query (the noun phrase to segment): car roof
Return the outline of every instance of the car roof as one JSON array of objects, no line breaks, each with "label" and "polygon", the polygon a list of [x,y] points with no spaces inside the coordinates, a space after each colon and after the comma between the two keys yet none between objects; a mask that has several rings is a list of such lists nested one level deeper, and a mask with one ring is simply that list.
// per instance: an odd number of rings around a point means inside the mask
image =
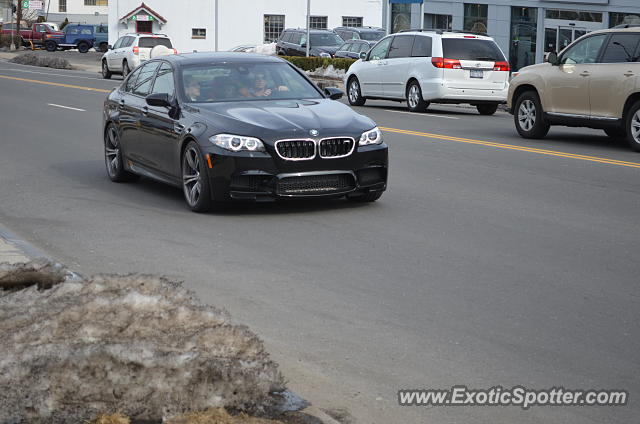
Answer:
[{"label": "car roof", "polygon": [[178,66],[187,66],[211,63],[245,63],[249,62],[260,63],[282,63],[287,61],[278,57],[254,53],[234,52],[200,52],[196,53],[187,53],[163,56],[158,58],[169,62]]},{"label": "car roof", "polygon": [[440,30],[408,30],[404,31],[401,31],[392,35],[417,35],[438,36],[442,38],[453,38],[472,39],[495,40],[491,37],[486,35],[467,32],[444,31]]},{"label": "car roof", "polygon": [[338,27],[334,29],[337,30],[346,30],[360,32],[379,32],[384,31],[384,29],[379,27],[363,26],[365,27]]},{"label": "car roof", "polygon": [[599,34],[616,33],[623,33],[632,32],[636,33],[640,32],[640,27],[638,26],[634,26],[630,23],[629,26],[624,28],[618,27],[612,28],[593,31],[586,34],[587,35]]},{"label": "car roof", "polygon": [[[310,33],[325,33],[329,32],[330,33],[334,33],[333,30],[327,29],[309,29]],[[302,32],[306,33],[308,29],[304,28],[288,28],[283,31]]]}]

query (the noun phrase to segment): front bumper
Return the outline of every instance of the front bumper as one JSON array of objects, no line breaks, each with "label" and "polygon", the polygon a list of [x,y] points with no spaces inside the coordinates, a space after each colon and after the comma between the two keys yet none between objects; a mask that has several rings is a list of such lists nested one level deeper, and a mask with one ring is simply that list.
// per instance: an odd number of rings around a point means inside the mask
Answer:
[{"label": "front bumper", "polygon": [[238,200],[267,201],[282,198],[303,198],[336,197],[365,194],[369,192],[386,190],[388,171],[388,146],[384,144],[360,147],[347,157],[332,159],[315,158],[311,160],[291,161],[276,159],[269,153],[237,152],[229,152],[214,146],[205,151],[212,197],[217,201]]}]

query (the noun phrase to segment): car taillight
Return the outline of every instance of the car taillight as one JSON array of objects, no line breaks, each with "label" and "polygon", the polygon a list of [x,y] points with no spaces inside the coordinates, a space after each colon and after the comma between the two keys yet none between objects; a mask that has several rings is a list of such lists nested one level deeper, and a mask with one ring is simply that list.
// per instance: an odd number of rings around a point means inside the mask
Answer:
[{"label": "car taillight", "polygon": [[496,71],[506,71],[506,72],[510,71],[510,65],[505,61],[501,61],[499,62],[495,62],[493,70]]},{"label": "car taillight", "polygon": [[436,68],[449,69],[462,69],[462,67],[459,60],[455,59],[451,59],[439,57],[433,57],[432,59],[432,63]]},{"label": "car taillight", "polygon": [[138,55],[140,50],[139,51],[139,47],[135,46],[137,47],[133,47],[133,54]]}]

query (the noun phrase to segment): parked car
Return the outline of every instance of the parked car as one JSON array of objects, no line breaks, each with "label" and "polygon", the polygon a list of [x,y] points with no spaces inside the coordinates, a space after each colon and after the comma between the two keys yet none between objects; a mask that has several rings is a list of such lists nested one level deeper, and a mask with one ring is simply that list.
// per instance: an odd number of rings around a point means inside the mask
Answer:
[{"label": "parked car", "polygon": [[580,37],[558,54],[552,52],[548,55],[547,62],[523,68],[512,78],[508,99],[509,111],[514,114],[516,130],[524,138],[543,138],[547,133],[551,125],[559,125],[603,129],[608,136],[625,138],[633,149],[640,152],[640,27],[623,28],[595,31]]},{"label": "parked car", "polygon": [[95,40],[95,30],[93,25],[75,24],[68,24],[59,35],[49,35],[46,37],[45,46],[46,50],[52,52],[60,49],[64,50],[75,49],[82,53],[87,53],[91,47],[93,47]]},{"label": "parked car", "polygon": [[165,34],[128,34],[119,38],[113,47],[108,46],[108,51],[103,55],[101,60],[102,74],[103,78],[107,79],[111,78],[112,74],[121,74],[125,77],[143,62],[152,58],[152,50],[158,46],[164,55],[167,50],[174,54],[178,53],[173,47],[170,39]]},{"label": "parked car", "polygon": [[353,40],[345,42],[342,46],[341,45],[335,53],[335,57],[340,58],[346,58],[359,59],[361,53],[365,53],[369,51],[371,47],[370,42],[362,40]]},{"label": "parked car", "polygon": [[0,34],[4,35],[10,35],[13,33],[16,37],[16,44],[26,46],[31,42],[35,45],[43,45],[44,41],[49,37],[58,37],[64,35],[63,33],[56,31],[47,24],[39,23],[34,23],[31,28],[24,28],[20,27],[18,30],[15,23],[3,24]]},{"label": "parked car", "polygon": [[[314,29],[310,31],[310,56],[321,57],[332,57],[338,49],[344,42],[334,31]],[[277,41],[277,45],[276,50],[278,55],[297,56],[306,56],[307,44],[307,29],[285,29]]]},{"label": "parked car", "polygon": [[127,77],[121,86],[110,93],[104,104],[104,146],[106,170],[111,181],[120,182],[144,176],[182,188],[187,205],[194,211],[204,211],[230,200],[267,200],[295,198],[345,197],[355,202],[374,202],[386,190],[388,149],[375,123],[337,100],[344,94],[337,88],[320,89],[300,70],[285,60],[271,56],[248,53],[194,53],[167,56],[146,62]]},{"label": "parked car", "polygon": [[55,31],[60,31],[59,25],[57,23],[49,22],[42,22],[40,23],[45,24],[49,26]]},{"label": "parked car", "polygon": [[472,34],[437,31],[409,31],[388,36],[379,41],[368,53],[361,53],[361,58],[349,68],[346,77],[349,103],[360,107],[369,99],[382,99],[407,102],[409,110],[416,112],[426,111],[430,103],[458,104],[467,103],[475,106],[481,115],[495,114],[499,104],[506,102],[510,67],[502,51],[491,37]]},{"label": "parked car", "polygon": [[333,29],[342,39],[346,41],[353,40],[362,40],[370,42],[372,46],[376,42],[383,38],[386,34],[385,30],[381,28],[377,27],[365,26],[367,27],[340,27]]},{"label": "parked car", "polygon": [[99,25],[94,25],[94,35],[95,39],[93,47],[97,51],[103,52],[104,53],[108,51],[108,26],[103,24]]}]

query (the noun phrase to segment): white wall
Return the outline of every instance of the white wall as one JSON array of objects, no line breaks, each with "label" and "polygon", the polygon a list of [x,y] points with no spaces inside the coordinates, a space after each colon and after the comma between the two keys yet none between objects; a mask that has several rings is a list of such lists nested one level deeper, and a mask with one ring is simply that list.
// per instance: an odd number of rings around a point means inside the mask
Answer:
[{"label": "white wall", "polygon": [[[264,33],[264,14],[285,15],[285,27],[306,27],[306,0],[219,0],[219,50],[227,50],[240,44],[262,44]],[[201,51],[215,51],[215,0],[191,0],[187,2],[172,0],[145,0],[145,4],[167,20],[167,24],[158,29],[154,25],[154,30],[168,35],[179,52]],[[364,25],[382,26],[382,0],[312,0],[311,15],[327,16],[329,29],[342,25],[342,16],[362,16]],[[110,0],[109,5],[109,34],[110,44],[114,44],[118,37],[128,32],[135,32],[135,23],[131,22],[129,26],[119,24],[119,19],[141,4],[141,0]],[[207,38],[203,40],[191,39],[192,28],[207,28]]]},{"label": "white wall", "polygon": [[[69,15],[79,14],[84,15],[93,15],[96,11],[101,15],[106,15],[108,12],[108,6],[84,6],[84,0],[67,0],[67,9],[66,14]],[[45,0],[43,3],[45,14],[47,11],[51,14],[59,14],[59,0]],[[110,0],[110,4],[118,0]],[[72,21],[71,15],[68,20]]]}]

